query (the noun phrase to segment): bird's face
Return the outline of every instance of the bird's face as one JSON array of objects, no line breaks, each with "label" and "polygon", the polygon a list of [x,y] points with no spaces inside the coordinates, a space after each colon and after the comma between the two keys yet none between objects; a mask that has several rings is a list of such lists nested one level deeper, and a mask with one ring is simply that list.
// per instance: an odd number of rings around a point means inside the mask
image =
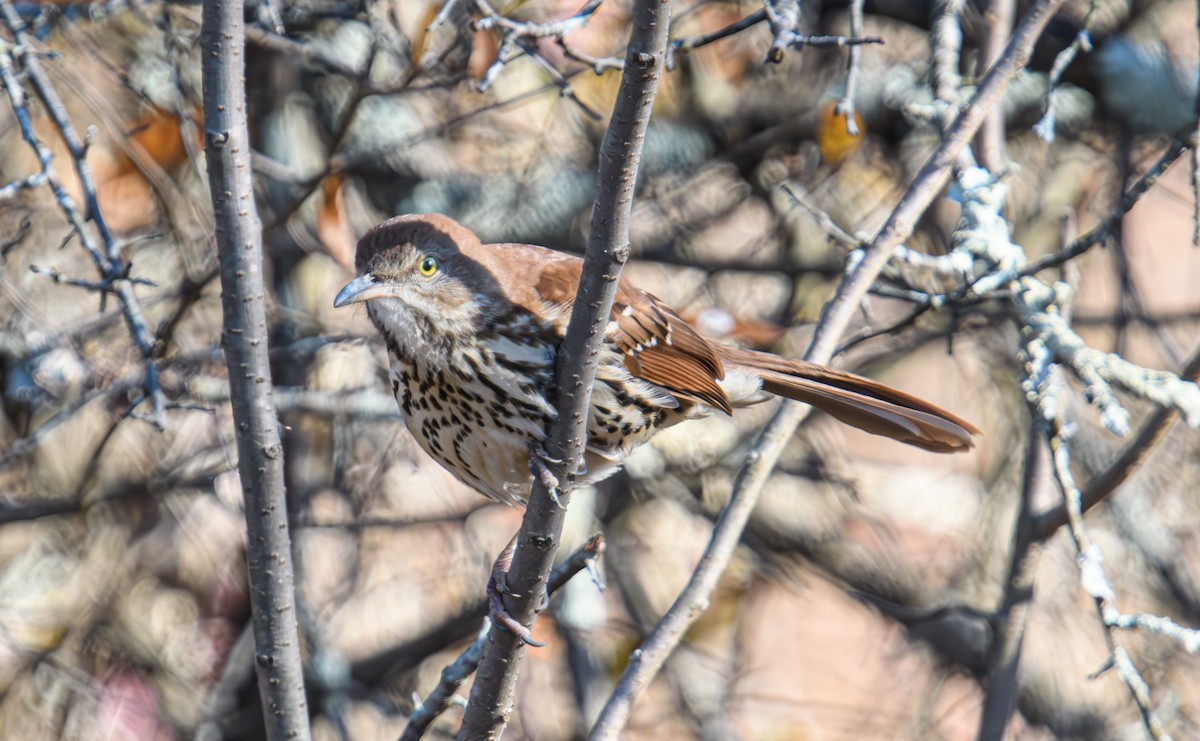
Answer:
[{"label": "bird's face", "polygon": [[481,314],[491,302],[489,283],[482,274],[482,267],[462,251],[463,241],[474,239],[474,234],[459,235],[449,228],[458,224],[441,225],[437,219],[405,217],[376,227],[359,242],[356,262],[361,274],[342,289],[334,301],[335,308],[365,302],[368,315],[377,329],[405,355],[417,353],[443,357],[458,343],[467,340],[477,331]]}]

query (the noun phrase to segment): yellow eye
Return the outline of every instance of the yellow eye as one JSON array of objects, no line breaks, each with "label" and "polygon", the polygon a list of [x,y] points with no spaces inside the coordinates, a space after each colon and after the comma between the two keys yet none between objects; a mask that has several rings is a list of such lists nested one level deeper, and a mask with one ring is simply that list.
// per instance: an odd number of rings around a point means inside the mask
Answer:
[{"label": "yellow eye", "polygon": [[426,277],[431,277],[438,270],[438,264],[436,259],[429,256],[423,258],[418,267],[420,274]]}]

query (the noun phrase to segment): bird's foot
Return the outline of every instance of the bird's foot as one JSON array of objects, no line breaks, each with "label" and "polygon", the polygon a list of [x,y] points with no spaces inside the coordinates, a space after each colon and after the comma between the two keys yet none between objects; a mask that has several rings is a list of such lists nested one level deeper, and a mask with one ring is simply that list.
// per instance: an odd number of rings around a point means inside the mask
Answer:
[{"label": "bird's foot", "polygon": [[549,457],[539,444],[531,451],[529,461],[531,471],[547,490],[552,501],[561,509],[566,509],[560,500],[558,488],[560,484],[559,480],[548,467],[548,463],[561,463],[561,460]]},{"label": "bird's foot", "polygon": [[493,623],[517,636],[526,644],[533,647],[542,647],[546,644],[533,639],[530,629],[520,623],[506,609],[503,598],[505,594],[518,599],[521,595],[513,593],[507,583],[507,574],[511,566],[518,536],[514,537],[495,560],[486,586],[489,608],[489,617]]}]

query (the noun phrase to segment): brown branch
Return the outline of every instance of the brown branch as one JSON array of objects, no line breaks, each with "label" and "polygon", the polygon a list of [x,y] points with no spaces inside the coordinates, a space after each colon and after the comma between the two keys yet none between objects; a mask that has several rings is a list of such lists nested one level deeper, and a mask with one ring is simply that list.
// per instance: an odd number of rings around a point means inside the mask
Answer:
[{"label": "brown branch", "polygon": [[[1081,498],[1081,509],[1085,513],[1103,501],[1132,475],[1170,428],[1179,413],[1170,407],[1159,407],[1142,426],[1134,439],[1114,461],[1103,471],[1097,474],[1082,487]],[[1067,506],[1064,502],[1037,516],[1034,521],[1034,533],[1038,543],[1046,541],[1068,522]],[[1200,380],[1200,347],[1197,347],[1178,374],[1182,379]]]},{"label": "brown branch", "polygon": [[[977,58],[976,75],[981,78],[1000,55],[1007,41],[1015,16],[1015,0],[991,0],[984,16],[986,31]],[[990,113],[976,137],[975,150],[979,164],[994,174],[1002,173],[1007,163],[1005,152],[1006,135],[1004,111],[998,107]]]},{"label": "brown branch", "polygon": [[205,148],[220,264],[224,325],[222,339],[229,379],[248,534],[247,555],[255,646],[255,662],[268,740],[309,739],[310,731],[296,619],[295,593],[283,474],[283,450],[272,396],[263,272],[262,229],[254,199],[245,89],[244,9],[242,0],[204,0],[200,43],[202,50]]},{"label": "brown branch", "polygon": [[1187,151],[1188,146],[1180,141],[1174,141],[1164,154],[1139,180],[1124,193],[1111,214],[1100,224],[1059,251],[1034,261],[1021,270],[1019,276],[1031,276],[1045,269],[1058,266],[1084,253],[1110,237],[1123,218],[1149,189],[1155,185],[1160,177]]},{"label": "brown branch", "polygon": [[1035,577],[1040,558],[1032,505],[1052,484],[1047,448],[1036,426],[1032,425],[1027,442],[1024,478],[1013,529],[1008,571],[1000,606],[993,618],[994,634],[987,658],[987,676],[980,724],[977,737],[980,741],[1003,738],[1015,707],[1019,687],[1018,670],[1029,609],[1033,601]]},{"label": "brown branch", "polygon": [[[585,444],[587,411],[599,356],[621,270],[629,255],[633,192],[654,97],[664,65],[671,6],[670,0],[640,0],[634,7],[631,20],[632,29],[617,102],[600,151],[596,197],[582,275],[566,336],[559,348],[557,364],[557,418],[550,426],[545,446],[550,469],[559,482],[566,482],[579,465]],[[523,598],[506,598],[506,610],[524,626],[531,625],[542,600],[565,518],[566,497],[554,497],[540,477],[536,476],[507,583],[511,591]],[[492,627],[458,738],[470,740],[498,738],[507,722],[523,649],[522,641],[510,632]]]},{"label": "brown branch", "polygon": [[[1026,16],[1003,55],[947,131],[941,144],[931,157],[855,267],[839,285],[836,295],[826,307],[804,359],[813,362],[828,362],[851,317],[896,247],[911,235],[917,220],[942,189],[958,156],[1009,83],[1026,64],[1045,25],[1065,0],[1041,0]],[[630,661],[588,738],[592,740],[615,739],[627,722],[632,706],[695,619],[702,613],[713,588],[740,540],[740,536],[777,459],[809,407],[785,401],[755,445],[736,480],[728,507],[719,519],[709,544],[688,584]]]}]

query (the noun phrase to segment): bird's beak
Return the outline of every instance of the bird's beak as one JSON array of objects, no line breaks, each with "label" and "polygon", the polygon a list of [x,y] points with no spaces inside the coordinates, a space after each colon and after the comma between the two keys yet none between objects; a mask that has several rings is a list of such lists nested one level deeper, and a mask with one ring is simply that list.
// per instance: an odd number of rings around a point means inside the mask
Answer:
[{"label": "bird's beak", "polygon": [[368,272],[358,277],[343,287],[334,300],[334,307],[339,308],[351,304],[394,295],[394,290],[390,284],[377,282],[373,275]]}]

